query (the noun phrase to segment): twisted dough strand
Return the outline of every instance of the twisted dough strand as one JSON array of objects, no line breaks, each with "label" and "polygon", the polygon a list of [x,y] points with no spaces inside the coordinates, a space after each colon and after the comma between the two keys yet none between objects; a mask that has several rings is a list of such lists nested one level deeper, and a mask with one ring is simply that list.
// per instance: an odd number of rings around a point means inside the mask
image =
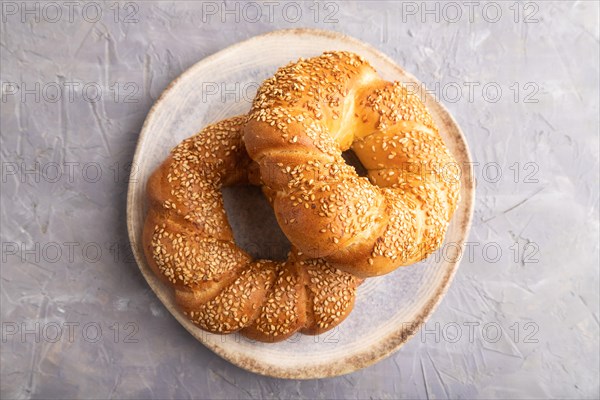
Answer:
[{"label": "twisted dough strand", "polygon": [[236,117],[209,126],[193,137],[185,140],[174,149],[166,160],[153,174],[147,184],[149,208],[145,223],[143,236],[144,250],[149,264],[155,273],[175,289],[175,299],[181,309],[198,327],[214,333],[229,333],[241,330],[242,334],[261,341],[277,341],[285,339],[300,330],[304,333],[313,334],[323,332],[339,324],[352,310],[359,279],[332,267],[323,260],[306,260],[290,259],[284,262],[254,260],[235,244],[232,231],[225,212],[221,191],[222,186],[248,182],[252,168],[241,137],[241,129],[246,117]]},{"label": "twisted dough strand", "polygon": [[[447,177],[447,166],[457,165],[445,146],[425,105],[402,85],[382,80],[371,66],[359,56],[346,52],[327,52],[320,56],[290,64],[280,69],[260,87],[251,109],[248,122],[244,128],[244,137],[249,156],[259,164],[262,180],[273,196],[275,213],[282,229],[291,242],[302,252],[313,257],[322,257],[337,267],[360,277],[385,274],[399,266],[417,262],[439,248],[458,200],[459,182],[455,176]],[[341,153],[351,147],[367,170],[370,181],[357,175],[353,167],[346,165]]]}]

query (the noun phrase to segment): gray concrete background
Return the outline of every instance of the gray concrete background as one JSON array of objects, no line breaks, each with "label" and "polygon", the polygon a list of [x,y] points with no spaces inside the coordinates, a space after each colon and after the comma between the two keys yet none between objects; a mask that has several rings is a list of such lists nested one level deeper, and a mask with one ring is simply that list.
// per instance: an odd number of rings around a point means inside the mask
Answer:
[{"label": "gray concrete background", "polygon": [[[599,398],[598,162],[599,158],[599,11],[597,2],[305,2],[238,3],[234,2],[108,2],[2,2],[0,50],[2,94],[1,113],[2,200],[1,205],[1,398],[545,398]],[[167,84],[193,63],[243,39],[277,28],[317,27],[346,33],[376,46],[424,82],[451,111],[463,129],[476,162],[477,200],[469,247],[448,294],[422,331],[397,353],[371,367],[343,377],[308,381],[288,381],[258,376],[239,369],[211,353],[187,334],[159,303],[139,273],[129,251],[125,221],[125,201],[130,165],[139,132],[148,110]],[[233,88],[234,95],[219,90],[215,95],[244,96],[242,88]]]}]

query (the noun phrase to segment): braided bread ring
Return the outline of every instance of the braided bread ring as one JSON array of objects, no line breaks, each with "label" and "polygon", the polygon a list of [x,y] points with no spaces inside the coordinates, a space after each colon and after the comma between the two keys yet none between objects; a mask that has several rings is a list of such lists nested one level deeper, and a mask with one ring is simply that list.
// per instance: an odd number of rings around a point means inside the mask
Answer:
[{"label": "braided bread ring", "polygon": [[322,259],[309,260],[289,259],[284,262],[254,260],[234,243],[233,234],[224,209],[221,187],[241,183],[248,183],[252,178],[249,158],[242,142],[241,129],[246,117],[235,117],[207,127],[195,136],[185,140],[172,150],[171,154],[149,179],[147,186],[149,209],[145,222],[142,240],[146,257],[153,272],[173,287],[177,304],[193,323],[205,330],[215,333],[229,333],[240,330],[246,336],[260,341],[271,342],[283,340],[298,331],[308,334],[316,334],[329,330],[345,319],[353,307],[358,278],[330,266]]},{"label": "braided bread ring", "polygon": [[[275,212],[280,226],[290,241],[305,254],[323,258],[338,268],[360,277],[366,277],[384,274],[400,266],[417,262],[439,248],[458,201],[460,180],[455,175],[448,179],[446,166],[458,166],[443,142],[425,105],[399,83],[382,80],[371,66],[358,55],[346,52],[327,52],[320,56],[292,63],[280,69],[260,87],[249,115],[249,121],[244,128],[244,140],[249,154],[259,165],[263,182],[273,194]],[[342,158],[342,151],[351,147],[366,168],[371,182],[357,174]]]}]

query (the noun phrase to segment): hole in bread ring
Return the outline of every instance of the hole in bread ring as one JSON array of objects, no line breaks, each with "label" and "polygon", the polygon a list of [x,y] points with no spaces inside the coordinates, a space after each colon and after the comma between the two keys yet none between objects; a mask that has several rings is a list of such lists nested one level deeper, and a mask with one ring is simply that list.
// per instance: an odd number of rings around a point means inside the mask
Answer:
[{"label": "hole in bread ring", "polygon": [[222,188],[222,191],[226,213],[237,245],[254,258],[269,259],[276,261],[285,261],[291,249],[291,244],[279,227],[271,206],[259,187],[251,185],[235,185]]},{"label": "hole in bread ring", "polygon": [[361,162],[357,155],[352,149],[348,149],[342,153],[342,157],[347,164],[355,169],[356,173],[361,177],[368,177],[368,171]]},{"label": "hole in bread ring", "polygon": [[[439,248],[457,204],[459,193],[459,179],[448,179],[444,166],[456,163],[440,136],[431,116],[423,103],[400,83],[382,80],[368,63],[358,55],[347,52],[327,52],[320,56],[292,63],[280,69],[259,88],[244,128],[244,139],[249,155],[258,163],[264,184],[273,194],[275,214],[283,231],[293,245],[310,256],[323,258],[337,267],[360,277],[382,275],[398,267],[419,261]],[[362,177],[343,160],[342,153],[351,148],[367,171],[367,177]]]},{"label": "hole in bread ring", "polygon": [[309,334],[321,333],[338,325],[352,310],[357,286],[361,279],[332,267],[322,259],[306,260],[297,252],[292,252],[286,261],[255,260],[235,243],[233,232],[227,218],[221,188],[232,185],[258,182],[256,173],[246,152],[240,133],[246,117],[235,117],[209,126],[177,146],[165,161],[152,175],[147,184],[149,210],[145,220],[143,236],[144,253],[153,272],[174,288],[176,301],[182,310],[197,326],[210,332],[225,333],[240,331],[246,336],[262,341],[281,341],[298,331]]}]

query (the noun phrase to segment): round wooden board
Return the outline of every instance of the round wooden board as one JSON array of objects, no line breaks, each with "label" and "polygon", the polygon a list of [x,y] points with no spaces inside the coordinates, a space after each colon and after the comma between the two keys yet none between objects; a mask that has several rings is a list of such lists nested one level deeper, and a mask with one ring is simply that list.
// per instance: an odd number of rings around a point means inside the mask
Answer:
[{"label": "round wooden board", "polygon": [[[175,306],[172,290],[161,282],[150,269],[141,250],[141,239],[145,210],[145,184],[149,176],[173,147],[208,124],[228,117],[247,112],[258,85],[282,66],[301,57],[316,56],[327,50],[345,50],[357,53],[366,58],[386,80],[397,80],[409,84],[417,90],[432,114],[446,143],[461,166],[468,166],[471,160],[465,139],[460,129],[443,105],[421,90],[421,84],[392,60],[372,47],[358,40],[335,32],[307,29],[277,31],[255,37],[227,48],[197,63],[172,82],[156,102],[147,116],[137,145],[128,194],[127,215],[129,236],[139,268],[150,286],[165,306],[184,328],[211,350],[238,366],[257,373],[282,378],[304,379],[330,377],[348,373],[370,365],[394,352],[413,335],[430,315],[445,293],[457,268],[472,216],[474,197],[474,184],[468,169],[463,167],[461,199],[446,236],[444,256],[432,256],[420,263],[400,269],[382,277],[369,279],[360,287],[354,311],[338,328],[319,336],[297,335],[283,342],[274,344],[257,343],[235,334],[226,336],[209,334],[194,326]],[[243,220],[249,214],[270,212],[259,205],[254,208],[251,203],[245,210],[227,210],[238,240],[249,240],[257,233],[251,229],[244,231]],[[259,219],[274,221],[272,217],[258,215]]]}]

